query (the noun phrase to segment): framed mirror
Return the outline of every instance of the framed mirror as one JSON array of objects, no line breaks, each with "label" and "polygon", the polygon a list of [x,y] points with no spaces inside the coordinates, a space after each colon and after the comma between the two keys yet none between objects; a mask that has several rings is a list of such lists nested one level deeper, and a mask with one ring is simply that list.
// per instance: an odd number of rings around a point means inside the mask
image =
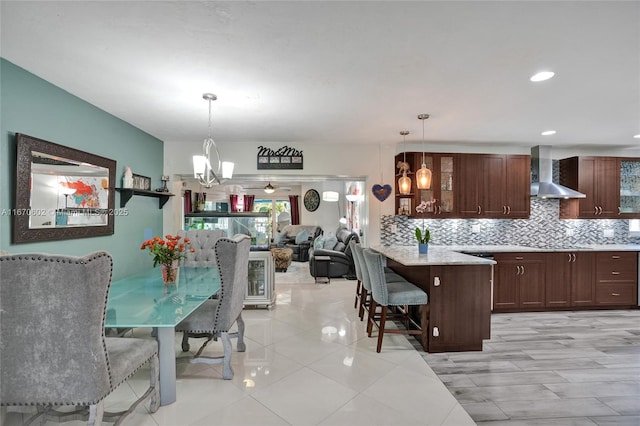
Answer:
[{"label": "framed mirror", "polygon": [[114,209],[115,199],[114,190],[116,161],[75,149],[22,134],[16,134],[16,144],[17,160],[16,169],[15,208],[12,212],[13,218],[13,243],[20,243],[68,239],[110,235],[114,234]]}]

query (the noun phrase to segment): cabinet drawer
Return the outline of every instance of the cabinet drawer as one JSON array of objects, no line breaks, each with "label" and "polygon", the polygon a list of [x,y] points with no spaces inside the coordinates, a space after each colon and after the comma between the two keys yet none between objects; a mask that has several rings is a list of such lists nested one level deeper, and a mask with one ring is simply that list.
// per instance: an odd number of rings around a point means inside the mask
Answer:
[{"label": "cabinet drawer", "polygon": [[596,279],[598,282],[603,281],[622,281],[629,280],[636,281],[638,272],[637,269],[637,252],[602,252],[597,254],[596,263]]},{"label": "cabinet drawer", "polygon": [[621,282],[619,283],[598,283],[596,287],[596,303],[604,305],[635,305],[637,302],[637,284],[634,282]]},{"label": "cabinet drawer", "polygon": [[545,253],[496,253],[493,258],[498,262],[545,262]]}]

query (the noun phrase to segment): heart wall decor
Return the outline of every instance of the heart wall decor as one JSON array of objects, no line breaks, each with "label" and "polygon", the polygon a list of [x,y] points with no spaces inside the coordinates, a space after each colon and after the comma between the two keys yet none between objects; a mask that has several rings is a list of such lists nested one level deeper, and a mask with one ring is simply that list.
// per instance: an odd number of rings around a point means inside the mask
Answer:
[{"label": "heart wall decor", "polygon": [[378,200],[382,202],[388,198],[392,191],[391,185],[387,184],[382,185],[376,184],[372,186],[372,191],[374,195]]}]

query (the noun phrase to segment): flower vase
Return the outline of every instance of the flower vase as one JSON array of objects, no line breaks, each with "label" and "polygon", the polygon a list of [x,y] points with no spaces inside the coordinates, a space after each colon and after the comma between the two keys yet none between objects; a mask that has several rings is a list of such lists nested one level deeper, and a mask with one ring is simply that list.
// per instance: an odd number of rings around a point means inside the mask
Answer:
[{"label": "flower vase", "polygon": [[175,284],[178,282],[179,264],[178,260],[174,260],[171,264],[161,264],[161,270],[164,284]]},{"label": "flower vase", "polygon": [[419,250],[419,254],[428,254],[428,244],[424,244],[420,243],[418,245]]}]

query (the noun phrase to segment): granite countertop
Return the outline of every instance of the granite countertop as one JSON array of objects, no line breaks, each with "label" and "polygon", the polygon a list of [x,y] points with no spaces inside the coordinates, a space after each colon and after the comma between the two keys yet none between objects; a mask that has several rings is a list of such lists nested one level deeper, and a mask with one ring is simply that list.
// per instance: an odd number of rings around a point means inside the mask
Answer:
[{"label": "granite countertop", "polygon": [[372,249],[381,253],[388,258],[407,266],[451,265],[492,265],[496,263],[494,260],[463,254],[443,246],[429,246],[428,254],[418,254],[418,246],[397,246],[393,247],[380,245],[371,247]]},{"label": "granite countertop", "polygon": [[370,248],[383,254],[388,258],[406,266],[453,265],[491,265],[496,264],[494,260],[461,253],[488,253],[541,252],[598,251],[635,251],[640,252],[640,245],[629,244],[575,245],[569,245],[561,247],[537,247],[513,245],[459,245],[439,246],[430,244],[428,254],[418,254],[418,246],[386,246],[378,245]]}]

